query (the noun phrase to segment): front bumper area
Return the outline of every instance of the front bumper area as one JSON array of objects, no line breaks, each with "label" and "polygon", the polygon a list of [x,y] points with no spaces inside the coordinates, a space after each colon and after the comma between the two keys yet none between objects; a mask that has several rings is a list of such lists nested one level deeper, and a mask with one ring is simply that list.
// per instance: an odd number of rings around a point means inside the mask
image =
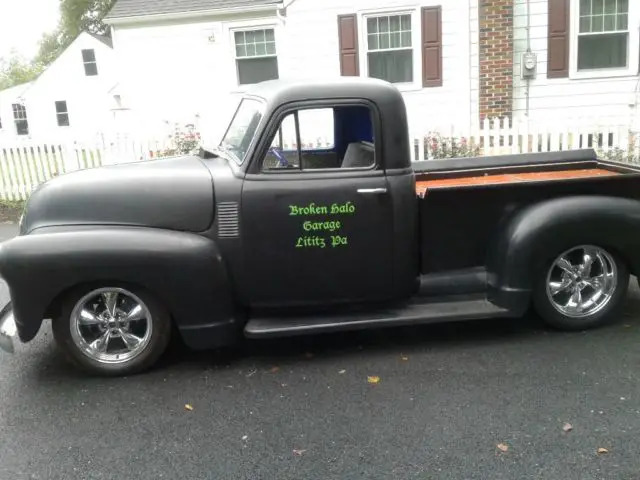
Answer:
[{"label": "front bumper area", "polygon": [[14,339],[17,334],[17,327],[15,321],[11,304],[6,305],[0,313],[0,348],[6,352],[10,353],[14,353]]}]

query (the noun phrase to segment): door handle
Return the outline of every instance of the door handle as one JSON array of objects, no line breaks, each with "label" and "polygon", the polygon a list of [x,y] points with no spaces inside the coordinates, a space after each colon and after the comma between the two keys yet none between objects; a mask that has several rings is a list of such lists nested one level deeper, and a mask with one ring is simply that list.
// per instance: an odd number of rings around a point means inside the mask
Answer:
[{"label": "door handle", "polygon": [[363,194],[383,194],[387,193],[387,189],[385,188],[361,188],[363,189],[358,189],[357,192]]}]

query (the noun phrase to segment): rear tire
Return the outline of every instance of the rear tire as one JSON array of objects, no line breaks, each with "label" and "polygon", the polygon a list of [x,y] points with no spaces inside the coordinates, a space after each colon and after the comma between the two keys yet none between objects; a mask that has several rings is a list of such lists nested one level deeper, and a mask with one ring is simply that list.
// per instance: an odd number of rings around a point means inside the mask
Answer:
[{"label": "rear tire", "polygon": [[629,281],[629,271],[624,261],[617,254],[595,245],[576,245],[551,255],[543,262],[535,277],[533,293],[533,303],[536,310],[545,322],[556,328],[570,331],[583,330],[597,327],[615,320],[620,314],[624,303]]},{"label": "rear tire", "polygon": [[63,300],[59,315],[52,322],[53,335],[59,348],[71,363],[89,373],[106,376],[121,376],[139,373],[153,366],[166,349],[169,342],[172,322],[169,311],[151,294],[141,288],[109,284],[105,286],[85,286],[75,289]]}]

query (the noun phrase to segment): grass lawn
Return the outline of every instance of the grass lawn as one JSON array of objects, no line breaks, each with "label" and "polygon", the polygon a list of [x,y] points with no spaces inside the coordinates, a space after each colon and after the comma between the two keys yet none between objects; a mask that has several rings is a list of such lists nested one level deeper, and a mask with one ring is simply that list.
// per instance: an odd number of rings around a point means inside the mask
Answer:
[{"label": "grass lawn", "polygon": [[25,205],[25,201],[20,201],[0,200],[0,222],[13,222],[17,223]]}]

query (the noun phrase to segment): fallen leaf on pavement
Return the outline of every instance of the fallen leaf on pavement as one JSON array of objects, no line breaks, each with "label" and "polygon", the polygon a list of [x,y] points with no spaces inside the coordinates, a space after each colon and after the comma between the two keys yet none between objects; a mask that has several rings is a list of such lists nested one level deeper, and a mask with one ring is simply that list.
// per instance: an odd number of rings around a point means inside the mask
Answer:
[{"label": "fallen leaf on pavement", "polygon": [[193,406],[189,404],[185,404],[184,408],[189,411],[193,411],[194,410]]},{"label": "fallen leaf on pavement", "polygon": [[343,369],[338,372],[339,374],[343,374],[347,372],[345,371],[347,370]]},{"label": "fallen leaf on pavement", "polygon": [[497,448],[501,451],[503,452],[507,452],[509,448],[508,445],[507,445],[503,443],[499,443],[501,444],[497,444]]},{"label": "fallen leaf on pavement", "polygon": [[367,381],[371,384],[378,384],[380,381],[380,377],[378,376],[368,376]]},{"label": "fallen leaf on pavement", "polygon": [[279,371],[279,367],[277,366],[272,367],[269,371],[271,373],[277,373]]},{"label": "fallen leaf on pavement", "polygon": [[301,456],[308,450],[304,449],[298,450],[299,449],[294,449],[293,452],[294,455],[297,456]]},{"label": "fallen leaf on pavement", "polygon": [[608,449],[600,447],[599,449],[598,447],[597,453],[600,454],[605,454],[609,453]]},{"label": "fallen leaf on pavement", "polygon": [[573,426],[569,423],[565,423],[563,426],[563,431],[565,432],[569,432],[573,430]]},{"label": "fallen leaf on pavement", "polygon": [[409,356],[401,355],[401,357],[400,357],[402,361],[408,361],[409,358],[407,357]]}]

